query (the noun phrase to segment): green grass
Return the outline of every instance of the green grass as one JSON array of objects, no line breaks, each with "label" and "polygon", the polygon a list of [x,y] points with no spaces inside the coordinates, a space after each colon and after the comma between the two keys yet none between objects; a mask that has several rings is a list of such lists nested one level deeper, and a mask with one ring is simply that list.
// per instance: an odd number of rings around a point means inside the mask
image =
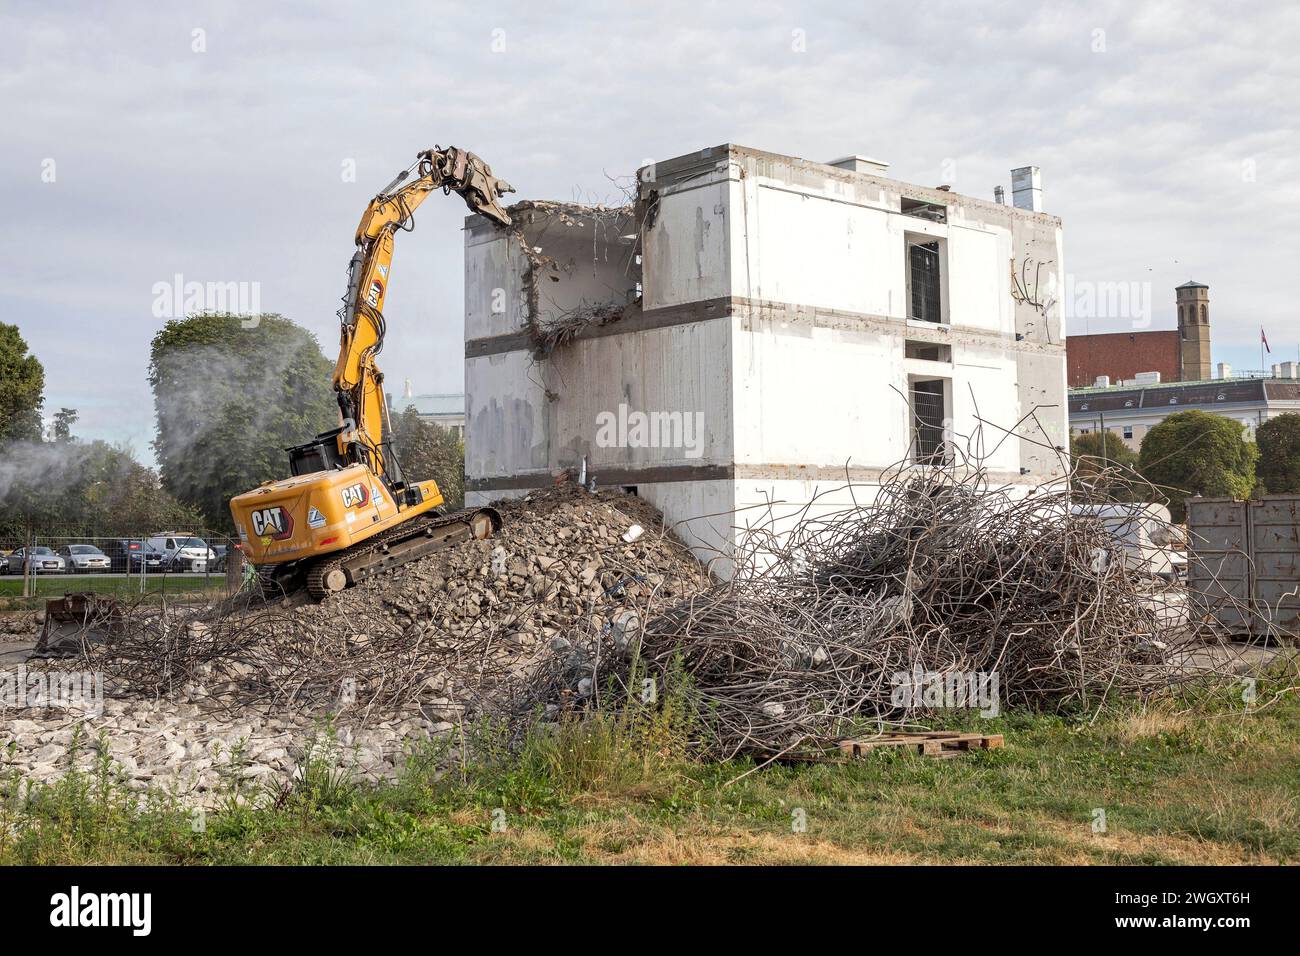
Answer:
[{"label": "green grass", "polygon": [[[1012,713],[988,722],[972,716],[949,725],[1006,734],[1006,747],[943,761],[884,751],[849,763],[755,767],[750,761],[715,763],[690,760],[682,749],[688,721],[664,709],[539,727],[516,749],[480,729],[467,743],[479,755],[468,768],[454,762],[459,743],[413,750],[399,782],[385,786],[356,785],[330,769],[328,732],[304,760],[302,780],[289,790],[246,792],[231,783],[222,809],[200,818],[159,794],[140,809],[115,781],[111,763],[30,792],[18,787],[11,771],[0,785],[0,862],[13,864],[158,863],[220,864],[395,863],[1084,863],[1191,864],[1300,861],[1300,707],[1294,661],[1260,682],[1257,709],[1248,714],[1233,693],[1118,704],[1099,714],[1055,715]],[[1105,810],[1106,832],[1093,832],[1096,809]]]},{"label": "green grass", "polygon": [[91,591],[128,599],[154,595],[199,595],[223,592],[225,588],[225,575],[223,571],[205,576],[145,575],[143,579],[137,575],[127,577],[115,575],[83,574],[39,574],[31,577],[32,597],[22,598],[23,580],[22,575],[0,576],[0,608],[40,607],[48,597],[61,597],[65,592]]}]

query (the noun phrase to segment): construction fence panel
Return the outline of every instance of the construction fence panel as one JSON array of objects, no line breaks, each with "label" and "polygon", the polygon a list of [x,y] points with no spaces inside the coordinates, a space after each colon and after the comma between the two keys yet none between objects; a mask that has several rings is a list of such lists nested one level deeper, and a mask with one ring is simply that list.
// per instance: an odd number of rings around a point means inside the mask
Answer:
[{"label": "construction fence panel", "polygon": [[214,590],[225,584],[227,567],[234,559],[238,539],[225,533],[204,529],[173,533],[147,531],[128,534],[69,534],[61,529],[56,531],[36,530],[25,536],[0,539],[0,576],[23,578],[23,595],[52,594],[56,592],[104,590],[125,594],[158,592],[169,593]]},{"label": "construction fence panel", "polygon": [[1273,495],[1254,500],[1239,501],[1227,498],[1193,498],[1186,501],[1189,539],[1188,590],[1202,614],[1212,615],[1225,630],[1237,634],[1300,633],[1300,495]]}]

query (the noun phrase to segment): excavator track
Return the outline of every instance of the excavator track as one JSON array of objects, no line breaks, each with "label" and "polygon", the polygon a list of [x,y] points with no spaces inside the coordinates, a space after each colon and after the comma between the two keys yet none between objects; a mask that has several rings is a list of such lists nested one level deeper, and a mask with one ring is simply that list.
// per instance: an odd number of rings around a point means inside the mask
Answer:
[{"label": "excavator track", "polygon": [[456,513],[415,519],[382,533],[355,546],[312,561],[305,569],[305,589],[315,600],[321,600],[378,573],[471,540],[483,540],[498,532],[502,523],[500,514],[494,508],[480,508]]}]

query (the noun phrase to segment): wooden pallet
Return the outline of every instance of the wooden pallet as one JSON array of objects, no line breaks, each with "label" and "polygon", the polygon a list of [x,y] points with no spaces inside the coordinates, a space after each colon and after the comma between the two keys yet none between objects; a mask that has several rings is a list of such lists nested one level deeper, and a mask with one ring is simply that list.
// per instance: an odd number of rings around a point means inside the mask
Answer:
[{"label": "wooden pallet", "polygon": [[849,757],[859,757],[871,751],[886,748],[904,748],[921,755],[939,758],[951,758],[971,750],[984,749],[998,749],[1004,746],[1003,734],[986,735],[974,733],[940,732],[923,732],[919,733],[898,733],[863,739],[849,739],[840,742],[839,749],[842,755]]}]

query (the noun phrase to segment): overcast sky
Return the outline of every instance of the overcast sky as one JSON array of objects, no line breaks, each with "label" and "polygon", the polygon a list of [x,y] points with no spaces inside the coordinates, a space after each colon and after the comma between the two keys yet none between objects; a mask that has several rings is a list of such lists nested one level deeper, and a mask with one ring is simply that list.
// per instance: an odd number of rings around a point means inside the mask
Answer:
[{"label": "overcast sky", "polygon": [[[1128,283],[1153,295],[1152,327],[1173,327],[1173,287],[1189,278],[1210,284],[1215,360],[1257,369],[1260,326],[1267,330],[1276,360],[1296,358],[1300,347],[1300,106],[1300,12],[1286,4],[938,2],[714,5],[705,3],[582,4],[280,3],[57,4],[8,0],[0,11],[0,320],[16,323],[47,370],[47,410],[78,407],[81,435],[129,442],[148,461],[154,414],[146,377],[148,342],[163,320],[154,315],[156,282],[257,282],[261,306],[311,328],[332,360],[337,342],[337,310],[357,219],[370,197],[427,146],[455,144],[478,152],[526,198],[615,199],[614,178],[631,175],[640,163],[729,142],[821,161],[857,152],[889,161],[896,178],[985,197],[1019,165],[1042,167],[1045,210],[1064,218],[1066,270],[1076,290],[1094,283]],[[383,365],[391,390],[410,377],[418,393],[463,390],[461,203],[435,196],[418,211],[416,232],[398,238]],[[1093,314],[1071,320],[1071,332],[1129,330],[1134,318]]]}]

